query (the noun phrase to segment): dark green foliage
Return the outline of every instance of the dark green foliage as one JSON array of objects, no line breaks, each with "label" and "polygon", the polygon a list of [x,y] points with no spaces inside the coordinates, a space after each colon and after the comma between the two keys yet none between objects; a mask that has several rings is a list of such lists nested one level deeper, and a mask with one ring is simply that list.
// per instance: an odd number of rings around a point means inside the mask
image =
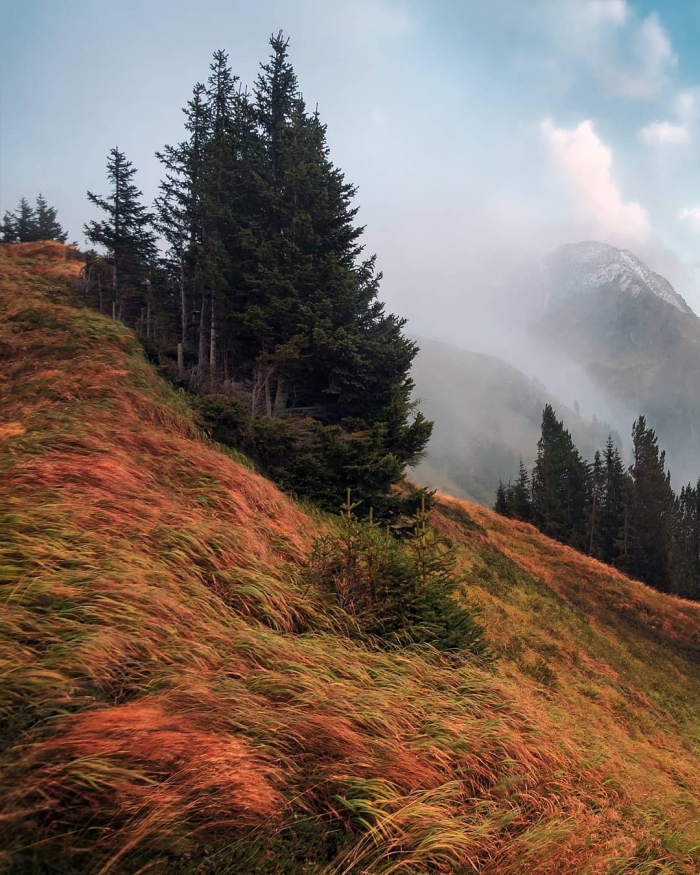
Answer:
[{"label": "dark green foliage", "polygon": [[[359,507],[358,513],[365,517],[373,507],[376,519],[394,520],[406,510],[406,498],[391,492],[392,485],[398,481],[414,449],[410,441],[421,442],[422,436],[405,436],[403,450],[398,452],[395,438],[389,437],[384,424],[361,428],[357,424],[327,425],[310,418],[294,418],[252,417],[247,402],[222,395],[206,395],[197,397],[197,407],[203,425],[215,440],[238,449],[250,456],[264,473],[289,492],[299,497],[309,499],[324,509],[334,512],[342,505],[347,487],[351,488]],[[415,422],[408,431],[419,427]]]},{"label": "dark green foliage", "polygon": [[532,520],[548,536],[579,549],[585,549],[588,514],[588,469],[573,443],[570,433],[557,418],[553,408],[548,403],[543,412],[541,437],[538,443],[538,454],[532,474]]},{"label": "dark green foliage", "polygon": [[494,506],[494,510],[503,516],[507,517],[511,516],[511,512],[509,498],[510,484],[505,487],[503,483],[500,479],[496,494],[496,498]]},{"label": "dark green foliage", "polygon": [[674,502],[674,511],[672,520],[673,560],[672,576],[675,593],[687,598],[700,599],[700,481],[695,487],[690,484],[683,487]]},{"label": "dark green foliage", "polygon": [[510,501],[510,514],[516,519],[527,522],[530,522],[532,518],[532,504],[530,479],[521,457],[519,464],[519,473],[516,481],[511,490]]},{"label": "dark green foliage", "polygon": [[316,541],[310,564],[310,573],[316,581],[330,588],[341,607],[356,620],[363,633],[390,644],[428,644],[442,651],[465,652],[486,656],[487,650],[483,629],[458,598],[460,582],[455,573],[456,557],[453,547],[429,525],[424,501],[413,519],[409,536],[398,541],[387,528],[376,525],[371,514],[368,520],[360,521],[354,514],[348,489],[346,506],[336,535],[328,535]]},{"label": "dark green foliage", "polygon": [[156,254],[155,234],[152,228],[153,216],[140,201],[142,194],[133,180],[137,171],[117,147],[110,150],[107,167],[107,175],[110,185],[110,192],[107,198],[88,192],[88,199],[107,214],[103,221],[92,221],[85,225],[84,232],[89,241],[104,248],[112,273],[111,289],[116,317],[135,325],[142,316],[142,309],[150,304],[150,266]]},{"label": "dark green foliage", "polygon": [[647,427],[645,417],[641,416],[634,424],[632,432],[634,459],[630,472],[632,479],[629,544],[621,567],[630,574],[657,588],[664,590],[670,590],[669,567],[671,543],[671,526],[673,510],[673,495],[670,484],[670,476],[665,470],[665,453],[659,450],[657,437],[653,429]]},{"label": "dark green foliage", "polygon": [[45,241],[57,241],[65,244],[68,235],[63,230],[57,219],[57,210],[49,205],[40,192],[36,201],[36,208],[32,208],[26,199],[22,197],[15,213],[5,212],[0,229],[0,235],[2,242],[11,243]]},{"label": "dark green foliage", "polygon": [[598,559],[604,559],[603,513],[606,499],[606,470],[600,452],[596,451],[593,464],[590,470],[590,487],[588,521],[588,528],[586,540],[586,552],[591,556]]},{"label": "dark green foliage", "polygon": [[[603,453],[596,452],[591,466],[582,460],[571,438],[548,404],[543,411],[542,436],[538,445],[538,457],[532,473],[532,521],[544,533],[616,567],[658,589],[697,599],[700,595],[700,487],[684,486],[679,496],[674,495],[670,482],[670,473],[665,470],[665,453],[659,450],[656,433],[648,427],[642,415],[633,425],[634,462],[629,471],[625,469],[611,434],[608,438]],[[507,517],[528,520],[528,476],[521,461],[519,477],[515,484],[499,482],[494,510]]]},{"label": "dark green foliage", "polygon": [[610,435],[604,448],[603,461],[605,484],[599,516],[600,527],[597,545],[600,551],[599,559],[610,564],[618,564],[621,555],[626,554],[628,535],[628,511],[629,504],[628,495],[631,485],[630,476],[625,470],[617,446]]},{"label": "dark green foliage", "polygon": [[[374,257],[364,258],[354,202],[356,190],[330,160],[325,128],[317,112],[308,113],[288,56],[288,41],[280,34],[272,37],[270,61],[262,66],[252,94],[241,88],[224,52],[215,53],[206,85],[197,85],[185,110],[187,138],[177,146],[166,146],[158,156],[166,169],[157,206],[157,226],[168,246],[162,269],[163,290],[150,296],[160,316],[160,353],[181,385],[201,393],[226,395],[236,400],[226,413],[219,402],[208,408],[208,425],[219,438],[250,453],[264,471],[286,489],[336,510],[348,484],[366,512],[371,505],[383,517],[395,501],[387,496],[406,468],[421,459],[433,425],[413,405],[410,369],[418,347],[403,334],[405,320],[387,313],[377,297],[380,280]],[[219,415],[241,421],[236,426],[218,421]]]},{"label": "dark green foliage", "polygon": [[54,240],[65,244],[68,235],[63,230],[57,219],[57,210],[49,205],[41,193],[37,196],[36,207],[36,231],[39,240]]}]

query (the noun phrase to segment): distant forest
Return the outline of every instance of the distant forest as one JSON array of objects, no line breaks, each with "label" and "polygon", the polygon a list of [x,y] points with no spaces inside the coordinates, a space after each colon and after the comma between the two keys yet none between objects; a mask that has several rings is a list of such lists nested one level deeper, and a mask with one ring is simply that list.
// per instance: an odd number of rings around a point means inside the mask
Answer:
[{"label": "distant forest", "polygon": [[530,475],[521,461],[519,475],[515,482],[500,483],[496,495],[495,510],[505,516],[532,523],[544,534],[602,561],[660,590],[700,600],[700,484],[684,486],[678,495],[672,490],[669,472],[665,470],[665,452],[659,449],[657,436],[641,415],[632,428],[633,460],[630,468],[625,468],[612,435],[608,439],[603,453],[596,452],[592,464],[584,460],[550,404],[543,410],[542,427],[535,464]]}]

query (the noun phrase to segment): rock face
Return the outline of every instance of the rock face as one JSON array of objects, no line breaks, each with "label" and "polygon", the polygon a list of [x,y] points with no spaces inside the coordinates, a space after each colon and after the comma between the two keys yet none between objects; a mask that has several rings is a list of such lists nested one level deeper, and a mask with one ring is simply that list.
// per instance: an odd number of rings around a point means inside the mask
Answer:
[{"label": "rock face", "polygon": [[638,257],[628,250],[620,250],[607,244],[595,242],[584,242],[562,246],[550,255],[546,263],[549,292],[548,305],[555,305],[568,297],[580,295],[606,288],[614,289],[634,299],[641,295],[650,294],[670,305],[682,313],[692,312],[684,300],[665,278],[650,270]]}]

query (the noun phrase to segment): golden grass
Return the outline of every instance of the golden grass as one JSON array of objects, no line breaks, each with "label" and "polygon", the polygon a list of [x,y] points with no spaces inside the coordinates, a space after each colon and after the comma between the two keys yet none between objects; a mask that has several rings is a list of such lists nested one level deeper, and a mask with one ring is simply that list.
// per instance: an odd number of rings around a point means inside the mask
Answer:
[{"label": "golden grass", "polygon": [[185,400],[158,379],[124,326],[66,303],[79,266],[58,243],[0,247],[0,867],[17,872],[502,873],[692,873],[699,870],[700,606],[665,597],[487,510],[448,499],[434,522],[457,543],[466,600],[481,611],[498,662],[448,661],[428,650],[376,652],[342,635],[322,594],[309,589],[300,572],[320,523],[199,434]]}]

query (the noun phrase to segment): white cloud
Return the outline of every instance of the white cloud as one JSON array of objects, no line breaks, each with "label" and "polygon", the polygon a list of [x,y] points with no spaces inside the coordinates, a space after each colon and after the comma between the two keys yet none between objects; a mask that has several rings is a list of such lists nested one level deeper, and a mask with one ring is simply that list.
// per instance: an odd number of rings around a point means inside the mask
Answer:
[{"label": "white cloud", "polygon": [[694,207],[690,208],[683,208],[680,212],[679,216],[681,220],[688,222],[692,226],[694,230],[700,232],[700,207]]},{"label": "white cloud", "polygon": [[625,0],[541,0],[539,7],[539,24],[547,29],[559,52],[583,68],[587,68],[610,92],[635,99],[648,99],[660,95],[668,85],[668,73],[677,62],[670,39],[657,14],[652,13],[642,19]]},{"label": "white cloud", "polygon": [[639,136],[642,141],[650,145],[687,145],[691,142],[690,125],[694,112],[695,96],[690,90],[678,94],[673,103],[673,109],[677,117],[677,122],[664,121],[652,123],[640,129]]},{"label": "white cloud", "polygon": [[629,12],[629,8],[625,0],[588,0],[583,7],[584,14],[594,21],[599,22],[611,21],[618,24],[624,23],[628,16]]},{"label": "white cloud", "polygon": [[688,145],[690,142],[690,135],[686,124],[675,124],[666,122],[648,124],[640,130],[640,137],[645,143],[653,145],[655,144],[662,145],[668,144],[679,145]]},{"label": "white cloud", "polygon": [[572,197],[577,220],[583,223],[590,234],[605,242],[636,246],[644,245],[650,237],[649,215],[639,203],[624,201],[618,185],[612,174],[612,150],[596,135],[591,120],[587,120],[570,130],[555,127],[551,121],[543,122],[542,128],[550,153],[559,175],[569,190]]},{"label": "white cloud", "polygon": [[695,96],[693,92],[689,91],[685,91],[678,94],[674,102],[674,108],[675,112],[680,119],[687,122],[693,114],[695,102]]}]

